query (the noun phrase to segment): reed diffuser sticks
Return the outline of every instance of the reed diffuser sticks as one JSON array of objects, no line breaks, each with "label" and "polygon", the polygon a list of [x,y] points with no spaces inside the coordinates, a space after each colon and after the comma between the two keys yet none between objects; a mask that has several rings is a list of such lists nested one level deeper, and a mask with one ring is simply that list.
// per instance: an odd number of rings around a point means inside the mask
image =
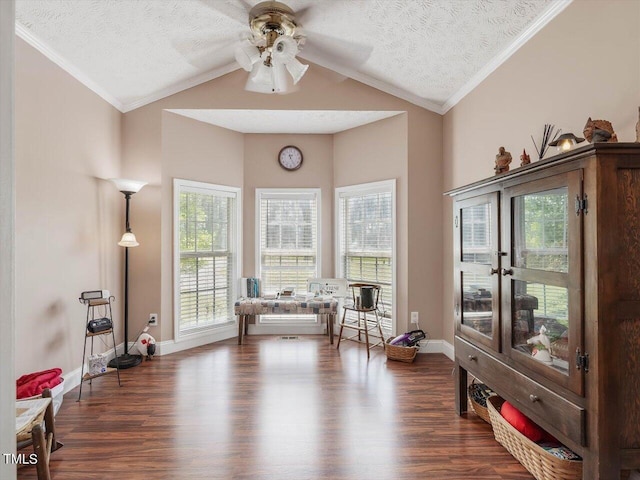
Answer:
[{"label": "reed diffuser sticks", "polygon": [[561,132],[559,129],[554,135],[555,125],[545,124],[544,126],[542,140],[539,148],[532,135],[531,137],[538,156],[538,160],[543,158],[547,150],[550,143],[556,140],[556,139]]}]

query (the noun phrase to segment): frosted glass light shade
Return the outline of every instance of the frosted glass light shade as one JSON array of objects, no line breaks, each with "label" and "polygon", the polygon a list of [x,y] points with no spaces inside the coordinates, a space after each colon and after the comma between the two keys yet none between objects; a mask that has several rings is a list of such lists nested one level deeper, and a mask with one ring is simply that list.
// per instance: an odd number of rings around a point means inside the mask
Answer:
[{"label": "frosted glass light shade", "polygon": [[147,184],[147,182],[140,181],[136,180],[115,178],[110,179],[110,181],[113,182],[117,189],[122,192],[137,193],[141,188]]},{"label": "frosted glass light shade", "polygon": [[139,246],[139,244],[136,239],[135,235],[131,232],[125,232],[122,237],[120,241],[118,243],[119,246],[126,247],[134,247]]},{"label": "frosted glass light shade", "polygon": [[272,55],[274,62],[279,63],[286,64],[290,61],[293,60],[298,52],[298,48],[297,43],[292,37],[286,36],[280,36],[274,43],[273,47],[273,51]]},{"label": "frosted glass light shade", "polygon": [[253,69],[247,81],[245,88],[246,90],[261,93],[273,93],[273,83],[271,67],[266,66],[263,62],[258,62],[253,67]]},{"label": "frosted glass light shade", "polygon": [[273,93],[283,93],[287,92],[288,88],[288,84],[287,80],[288,76],[284,65],[280,64],[274,63],[272,67],[273,81]]},{"label": "frosted glass light shade", "polygon": [[237,47],[235,51],[235,56],[236,60],[240,65],[243,69],[250,72],[254,64],[259,60],[261,55],[259,49],[253,45],[247,40]]},{"label": "frosted glass light shade", "polygon": [[294,85],[297,84],[306,72],[309,66],[303,64],[295,58],[294,58],[286,63],[286,68],[292,77]]}]

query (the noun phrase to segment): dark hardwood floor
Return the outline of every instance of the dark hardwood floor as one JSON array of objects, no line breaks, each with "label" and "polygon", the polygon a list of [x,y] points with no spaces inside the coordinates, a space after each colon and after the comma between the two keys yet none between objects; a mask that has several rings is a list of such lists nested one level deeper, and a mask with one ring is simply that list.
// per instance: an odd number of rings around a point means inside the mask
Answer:
[{"label": "dark hardwood floor", "polygon": [[[92,388],[84,384],[82,401],[77,403],[78,388],[68,393],[56,418],[58,436],[65,446],[51,455],[50,469],[53,480],[126,479],[130,480],[187,479],[364,479],[531,480],[531,475],[494,440],[491,428],[472,412],[463,418],[454,414],[453,362],[441,354],[420,354],[413,364],[388,361],[381,348],[374,349],[369,362],[362,346],[349,342],[342,343],[339,351],[322,336],[300,336],[298,340],[284,340],[274,336],[249,336],[243,346],[237,346],[235,339],[153,359],[121,373],[123,387],[119,388],[114,375],[95,379]],[[18,469],[18,479],[36,479],[34,466],[25,466]]]}]

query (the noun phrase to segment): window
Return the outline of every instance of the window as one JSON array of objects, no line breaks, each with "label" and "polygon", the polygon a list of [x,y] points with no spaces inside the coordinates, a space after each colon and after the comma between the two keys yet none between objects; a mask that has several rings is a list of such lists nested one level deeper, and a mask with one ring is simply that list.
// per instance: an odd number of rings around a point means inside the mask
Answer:
[{"label": "window", "polygon": [[395,180],[336,188],[337,256],[336,274],[341,278],[345,278],[350,282],[369,282],[378,284],[382,287],[380,309],[383,314],[382,327],[389,333],[393,333],[393,323],[395,276]]},{"label": "window", "polygon": [[240,211],[241,205],[239,188],[214,185],[175,179],[174,184],[174,219],[175,299],[176,337],[199,332],[234,321],[233,303],[236,295],[235,287],[238,283],[240,267]]},{"label": "window", "polygon": [[[296,292],[306,292],[307,279],[319,276],[320,255],[318,238],[319,234],[319,213],[320,189],[256,189],[257,236],[257,255],[259,270],[258,275],[261,280],[261,292],[274,293],[286,287],[293,287]],[[262,316],[261,321],[275,320],[274,316]],[[295,320],[292,316],[287,316],[286,321]],[[300,316],[306,319],[314,318],[314,316]]]}]

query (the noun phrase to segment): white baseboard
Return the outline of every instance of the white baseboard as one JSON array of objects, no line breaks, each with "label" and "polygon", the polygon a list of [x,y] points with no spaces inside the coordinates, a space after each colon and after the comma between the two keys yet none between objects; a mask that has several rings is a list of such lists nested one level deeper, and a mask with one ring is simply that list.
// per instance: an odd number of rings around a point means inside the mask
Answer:
[{"label": "white baseboard", "polygon": [[453,345],[444,340],[429,340],[426,344],[421,345],[420,349],[417,353],[441,353],[447,356],[450,360],[454,361],[454,350]]},{"label": "white baseboard", "polygon": [[237,325],[233,324],[232,325],[221,327],[212,332],[206,334],[189,337],[184,338],[178,341],[174,340],[169,340],[157,343],[156,346],[156,356],[166,355],[213,343],[235,337],[238,335],[238,329]]}]

